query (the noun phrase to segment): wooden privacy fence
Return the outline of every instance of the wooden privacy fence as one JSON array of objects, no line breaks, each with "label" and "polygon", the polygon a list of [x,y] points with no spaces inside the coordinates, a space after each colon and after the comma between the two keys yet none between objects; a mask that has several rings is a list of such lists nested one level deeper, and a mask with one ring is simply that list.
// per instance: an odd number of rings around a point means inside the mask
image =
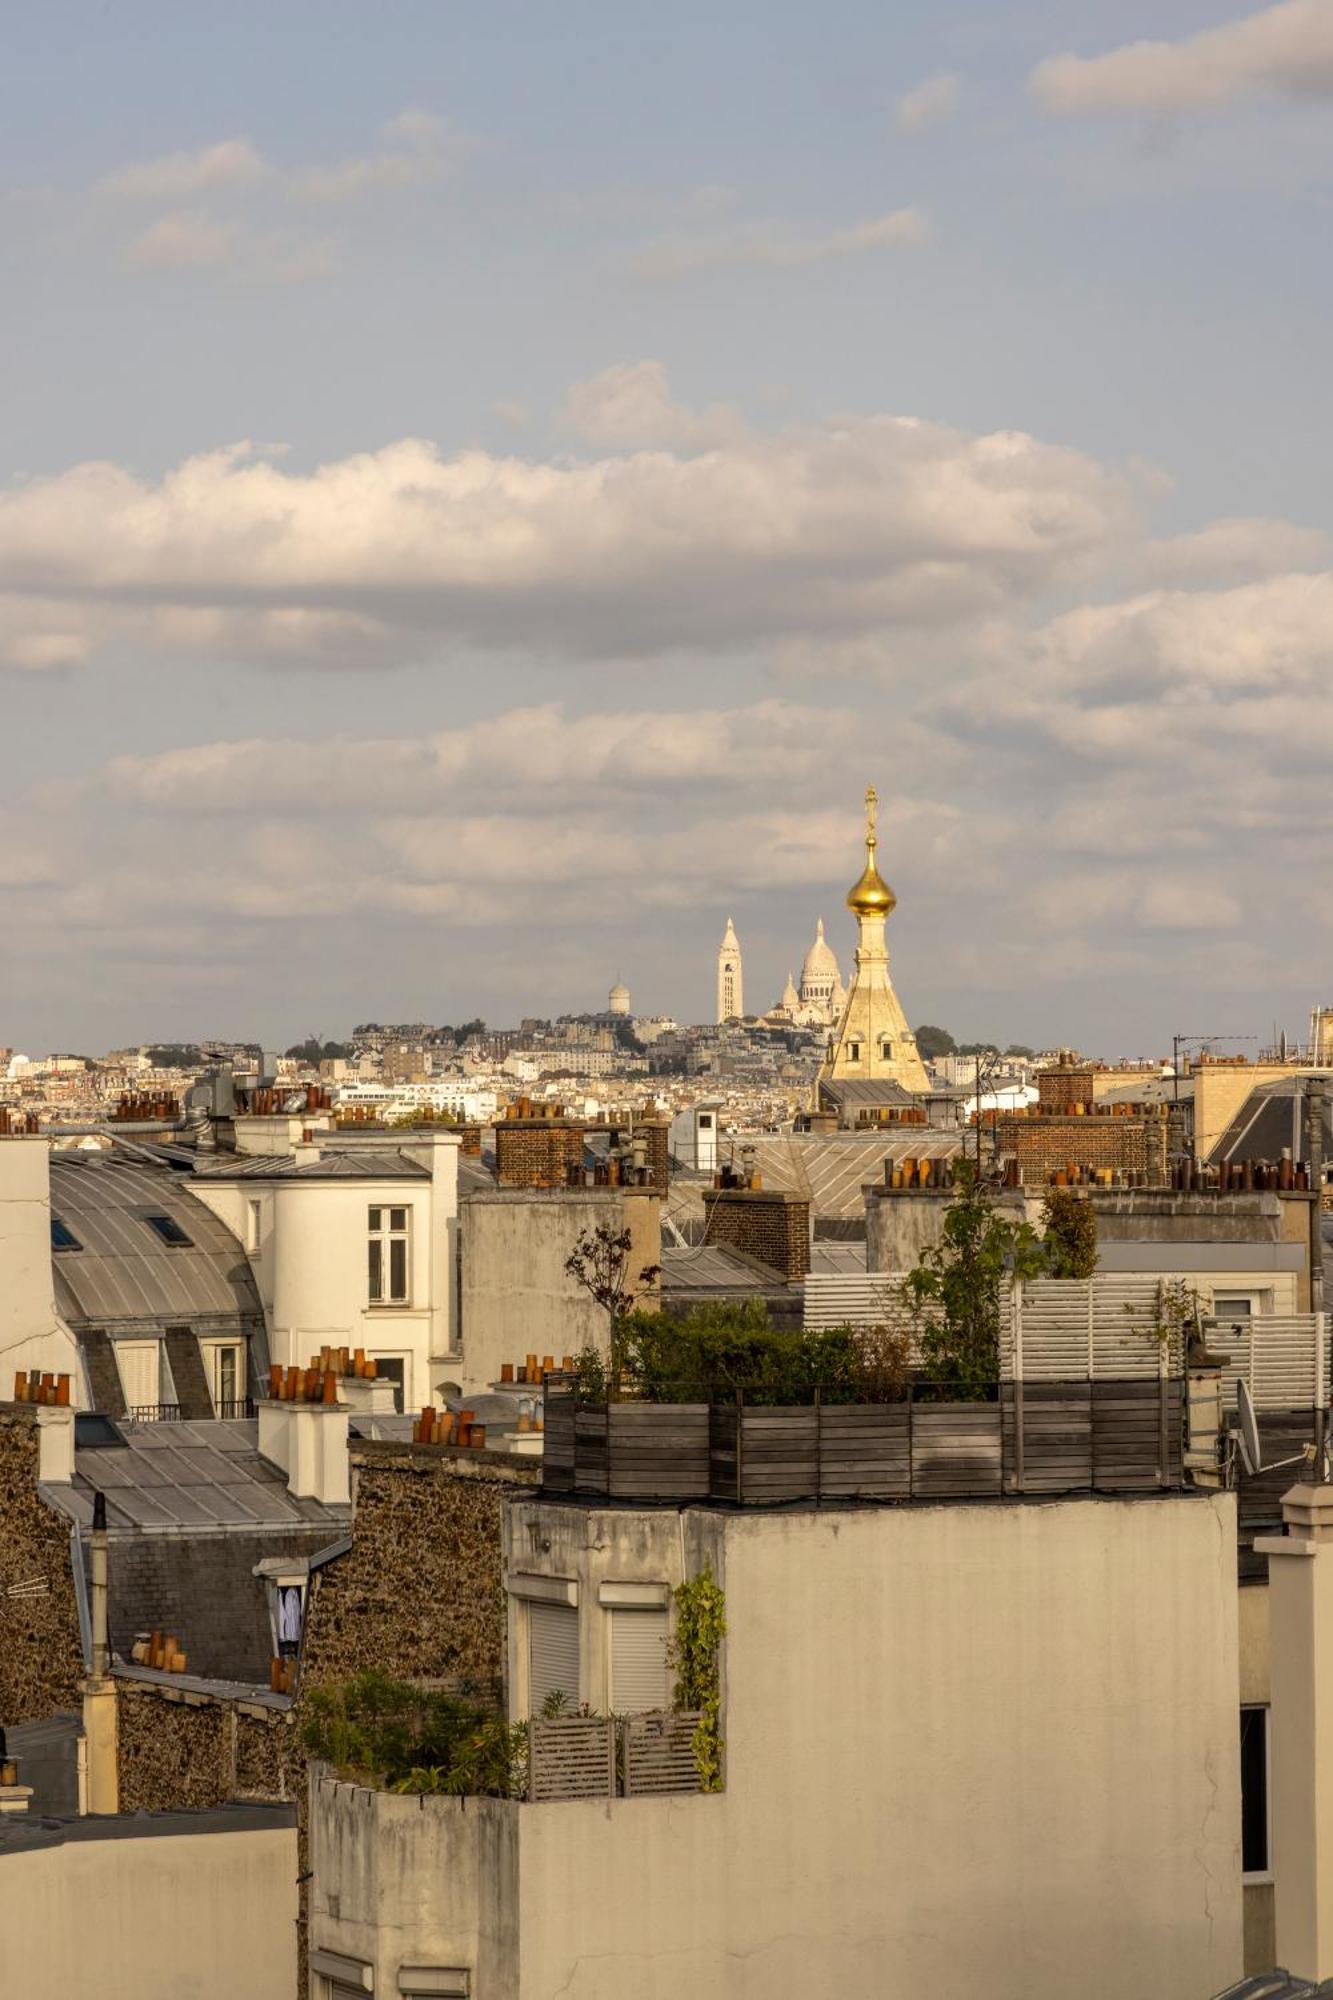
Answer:
[{"label": "wooden privacy fence", "polygon": [[918,1399],[882,1404],[747,1405],[741,1400],[711,1405],[581,1404],[572,1391],[548,1391],[543,1480],[545,1489],[625,1500],[717,1501],[753,1505],[797,1502],[985,1497],[1006,1494],[1136,1490],[1183,1484],[1182,1381],[1159,1373],[1147,1379],[1001,1383],[998,1401],[955,1403]]},{"label": "wooden privacy fence", "polygon": [[701,1716],[697,1711],[652,1711],[623,1717],[573,1716],[533,1720],[529,1726],[528,1798],[534,1801],[650,1796],[697,1793],[700,1787],[692,1740]]}]

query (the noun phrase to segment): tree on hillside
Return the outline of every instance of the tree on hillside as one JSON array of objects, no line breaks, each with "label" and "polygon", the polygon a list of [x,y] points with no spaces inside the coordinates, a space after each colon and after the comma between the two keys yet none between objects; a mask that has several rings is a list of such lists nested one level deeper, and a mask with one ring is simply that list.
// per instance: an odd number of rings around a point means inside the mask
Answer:
[{"label": "tree on hillside", "polygon": [[956,1048],[955,1040],[948,1030],[932,1024],[924,1024],[916,1030],[917,1047],[922,1058],[927,1060],[955,1053]]}]

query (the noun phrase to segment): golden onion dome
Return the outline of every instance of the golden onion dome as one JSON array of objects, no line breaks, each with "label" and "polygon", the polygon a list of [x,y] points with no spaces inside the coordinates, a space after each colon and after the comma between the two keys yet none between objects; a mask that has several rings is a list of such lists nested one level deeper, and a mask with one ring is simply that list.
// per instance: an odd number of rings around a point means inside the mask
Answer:
[{"label": "golden onion dome", "polygon": [[875,827],[877,793],[872,785],[866,793],[867,822],[866,845],[866,866],[861,876],[846,897],[847,907],[858,917],[887,917],[896,906],[896,895],[878,872],[875,857],[877,842]]}]

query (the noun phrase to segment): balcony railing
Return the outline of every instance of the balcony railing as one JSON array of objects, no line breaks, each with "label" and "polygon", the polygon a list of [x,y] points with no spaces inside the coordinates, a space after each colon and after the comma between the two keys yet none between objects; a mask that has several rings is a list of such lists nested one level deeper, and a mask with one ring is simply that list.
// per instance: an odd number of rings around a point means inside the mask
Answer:
[{"label": "balcony railing", "polygon": [[145,1423],[180,1420],[182,1414],[180,1405],[175,1403],[158,1403],[154,1404],[129,1406],[126,1411],[126,1419],[130,1422]]},{"label": "balcony railing", "polygon": [[215,1402],[214,1412],[215,1418],[228,1420],[254,1418],[256,1411],[254,1400],[248,1397],[232,1399],[225,1399]]}]

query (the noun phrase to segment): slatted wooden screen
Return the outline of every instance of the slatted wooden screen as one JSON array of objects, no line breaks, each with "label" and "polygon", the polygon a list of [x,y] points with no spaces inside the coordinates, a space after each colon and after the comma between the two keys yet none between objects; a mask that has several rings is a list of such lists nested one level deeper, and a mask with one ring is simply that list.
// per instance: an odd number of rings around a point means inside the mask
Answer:
[{"label": "slatted wooden screen", "polygon": [[626,1797],[698,1792],[700,1784],[692,1745],[693,1733],[701,1717],[696,1711],[644,1713],[630,1716],[624,1728],[624,1792]]},{"label": "slatted wooden screen", "polygon": [[616,1739],[613,1719],[600,1717],[564,1717],[547,1720],[534,1719],[529,1726],[529,1796],[535,1801],[616,1796]]}]

